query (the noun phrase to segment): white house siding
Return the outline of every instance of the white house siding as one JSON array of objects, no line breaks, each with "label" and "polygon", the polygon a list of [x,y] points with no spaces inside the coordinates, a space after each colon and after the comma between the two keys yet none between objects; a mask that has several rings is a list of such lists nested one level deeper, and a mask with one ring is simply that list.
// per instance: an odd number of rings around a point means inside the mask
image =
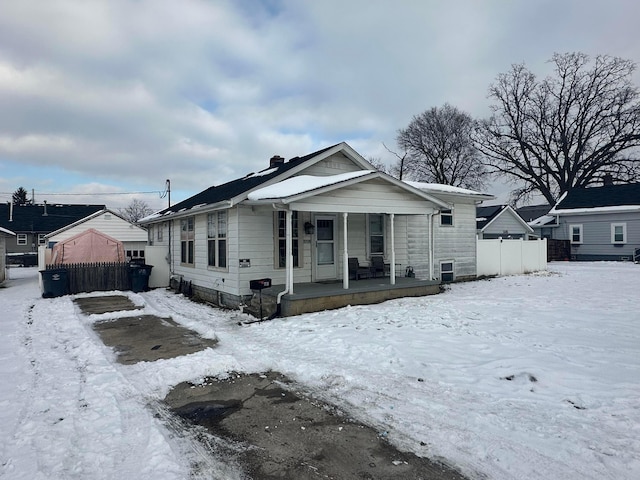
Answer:
[{"label": "white house siding", "polygon": [[523,238],[527,233],[522,223],[518,219],[514,218],[510,211],[504,211],[493,220],[483,232],[483,238],[499,238],[497,237],[507,238],[511,236],[513,238]]},{"label": "white house siding", "polygon": [[362,168],[355,164],[352,160],[340,153],[338,153],[320,161],[304,170],[301,174],[306,175],[322,176],[333,175],[362,170]]},{"label": "white house siding", "polygon": [[476,278],[476,209],[475,202],[469,203],[456,203],[453,210],[453,226],[441,226],[439,216],[434,219],[434,275],[440,279],[440,262],[447,261],[454,261],[454,269],[456,279]]},{"label": "white house siding", "polygon": [[49,242],[59,242],[92,228],[123,242],[141,242],[142,246],[146,245],[148,238],[147,230],[134,225],[119,217],[108,212],[106,212],[78,224],[63,231],[49,238]]},{"label": "white house siding", "polygon": [[[635,249],[640,247],[640,213],[618,213],[575,215],[564,215],[560,217],[560,226],[554,230],[554,239],[570,240],[570,225],[583,225],[583,243],[579,245],[571,245],[571,254],[573,259],[580,260],[631,260]],[[611,241],[611,224],[626,223],[626,243],[622,245],[614,245]]]},{"label": "white house siding", "polygon": [[5,263],[6,259],[6,239],[3,233],[0,230],[0,284],[5,280],[6,271],[5,273],[6,265]]},{"label": "white house siding", "polygon": [[[405,270],[407,266],[411,266],[417,278],[424,279],[429,279],[430,274],[429,269],[430,252],[429,249],[429,215],[418,215],[416,216],[402,217],[398,223],[406,225],[404,232],[395,234],[402,239],[400,245],[404,244],[405,250],[406,263],[400,262]],[[396,249],[396,259],[398,259],[398,249]]]}]

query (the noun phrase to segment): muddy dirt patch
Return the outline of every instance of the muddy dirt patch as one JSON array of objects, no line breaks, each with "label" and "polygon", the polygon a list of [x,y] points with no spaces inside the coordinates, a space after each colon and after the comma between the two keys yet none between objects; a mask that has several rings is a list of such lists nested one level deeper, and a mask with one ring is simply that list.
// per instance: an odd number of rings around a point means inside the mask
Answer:
[{"label": "muddy dirt patch", "polygon": [[108,296],[84,297],[75,299],[74,301],[85,315],[100,314],[118,311],[126,311],[135,310],[141,308],[135,305],[128,296],[118,295],[106,295]]},{"label": "muddy dirt patch", "polygon": [[246,448],[236,453],[234,460],[243,466],[249,478],[256,479],[410,479],[465,480],[463,476],[449,467],[409,453],[399,451],[389,444],[380,433],[369,427],[352,421],[331,406],[314,400],[296,391],[295,386],[282,375],[274,372],[264,374],[242,375],[235,374],[224,380],[208,379],[201,384],[182,383],[176,386],[165,399],[172,411],[190,423],[204,427],[214,435],[245,444]]},{"label": "muddy dirt patch", "polygon": [[139,316],[96,322],[93,327],[105,345],[113,347],[118,355],[118,362],[124,364],[132,364],[142,361],[153,361],[172,358],[197,352],[216,345],[218,340],[202,338],[197,333],[178,324],[170,318],[162,318],[152,315],[141,315]]}]

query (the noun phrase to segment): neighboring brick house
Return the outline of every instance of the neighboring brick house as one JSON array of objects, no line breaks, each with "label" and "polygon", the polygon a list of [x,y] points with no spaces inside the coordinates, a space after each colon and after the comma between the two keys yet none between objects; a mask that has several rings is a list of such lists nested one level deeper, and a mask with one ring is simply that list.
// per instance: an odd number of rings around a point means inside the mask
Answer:
[{"label": "neighboring brick house", "polygon": [[10,203],[0,204],[0,227],[15,233],[15,237],[6,238],[6,254],[21,254],[32,253],[37,254],[38,246],[46,244],[45,236],[50,233],[104,209],[106,205],[70,205],[48,204],[46,202],[42,204],[12,205]]}]

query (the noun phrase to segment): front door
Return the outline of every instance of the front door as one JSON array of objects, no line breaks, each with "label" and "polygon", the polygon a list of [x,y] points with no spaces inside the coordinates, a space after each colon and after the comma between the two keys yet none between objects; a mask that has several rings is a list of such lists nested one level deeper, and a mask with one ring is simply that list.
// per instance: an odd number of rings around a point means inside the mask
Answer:
[{"label": "front door", "polygon": [[335,242],[336,234],[335,230],[336,220],[336,216],[317,216],[315,219],[316,244],[315,265],[315,280],[321,280],[336,279],[336,247]]}]

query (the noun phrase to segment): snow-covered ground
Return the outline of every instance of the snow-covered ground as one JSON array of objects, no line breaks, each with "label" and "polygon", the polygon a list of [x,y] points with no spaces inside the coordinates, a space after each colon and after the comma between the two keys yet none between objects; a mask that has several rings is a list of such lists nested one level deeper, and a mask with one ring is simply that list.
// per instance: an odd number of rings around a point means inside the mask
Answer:
[{"label": "snow-covered ground", "polygon": [[90,324],[114,315],[82,316],[68,297],[41,299],[35,269],[12,269],[0,295],[0,477],[15,479],[184,479],[190,476],[190,465],[197,462],[203,477],[234,478],[233,468],[210,456],[193,441],[175,431],[158,412],[157,404],[176,383],[231,371],[255,372],[276,369],[307,387],[308,391],[375,427],[401,448],[444,459],[476,479],[640,479],[640,266],[627,263],[553,263],[549,273],[510,277],[453,285],[443,295],[401,299],[378,305],[350,307],[239,327],[240,314],[215,310],[161,289],[141,294],[125,293],[148,314],[171,315],[177,321],[219,341],[219,347],[176,359],[126,366],[116,363],[114,354],[99,341]]}]

